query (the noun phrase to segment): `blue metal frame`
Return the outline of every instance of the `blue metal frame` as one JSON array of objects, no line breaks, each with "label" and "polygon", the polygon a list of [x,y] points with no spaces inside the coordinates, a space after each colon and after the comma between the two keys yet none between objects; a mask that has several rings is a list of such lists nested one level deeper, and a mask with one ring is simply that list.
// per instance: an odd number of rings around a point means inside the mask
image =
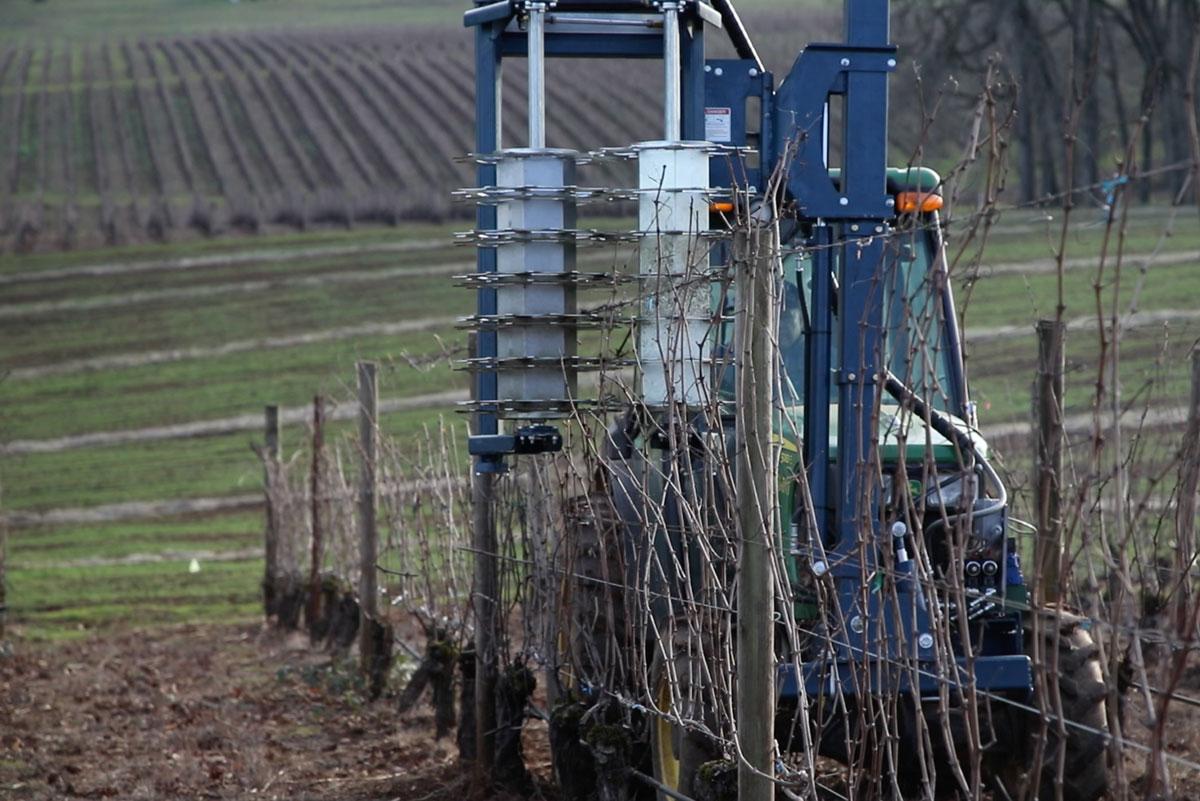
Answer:
[{"label": "blue metal frame", "polygon": [[[489,154],[500,149],[500,81],[503,59],[527,56],[527,36],[514,22],[521,8],[522,0],[500,0],[496,2],[476,1],[476,8],[464,13],[464,26],[475,28],[476,72],[476,153]],[[682,114],[681,129],[684,139],[703,139],[704,130],[705,87],[704,74],[704,22],[720,24],[723,16],[705,3],[691,3],[680,17],[681,37]],[[544,44],[546,57],[576,57],[663,58],[663,37],[660,29],[628,29],[619,34],[547,31]],[[475,469],[480,472],[504,472],[504,455],[514,453],[520,443],[542,433],[520,428],[514,435],[500,435],[497,411],[498,385],[496,372],[480,371],[475,374],[476,424],[469,443],[469,452],[478,457]],[[557,10],[569,13],[596,10],[614,14],[646,14],[648,8],[638,0],[590,2],[586,0],[558,0]],[[477,335],[477,359],[495,358],[497,351],[496,331],[480,330]],[[477,315],[496,314],[496,290],[483,288],[477,290]],[[483,247],[477,249],[477,273],[496,272],[496,249]],[[478,207],[476,225],[481,230],[495,230],[497,223],[496,208],[490,204]],[[490,164],[480,164],[476,172],[479,187],[495,184],[496,168]]]},{"label": "blue metal frame", "polygon": [[[761,192],[771,171],[783,161],[789,166],[785,190],[813,226],[813,329],[808,341],[803,453],[821,538],[825,542],[844,620],[830,622],[837,652],[833,660],[813,665],[802,678],[809,692],[820,692],[831,676],[848,691],[863,677],[885,677],[880,657],[897,657],[896,647],[914,648],[918,635],[932,628],[911,580],[897,580],[892,603],[903,615],[883,614],[884,594],[864,586],[863,576],[882,575],[874,542],[879,526],[879,489],[873,476],[861,474],[879,457],[875,413],[881,389],[882,291],[879,276],[893,203],[887,191],[888,74],[896,68],[896,48],[889,43],[890,0],[844,0],[845,43],[808,45],[777,89],[756,55],[729,0],[711,0],[712,6],[692,2],[681,17],[682,67],[682,132],[684,139],[704,139],[705,106],[730,107],[733,120],[732,145],[747,145],[746,99],[761,97],[760,166],[749,169],[744,162],[719,156],[712,160],[712,186],[756,185]],[[522,0],[479,1],[463,22],[476,28],[476,152],[486,154],[500,149],[500,77],[503,58],[526,56],[526,36],[514,22]],[[480,471],[503,471],[503,455],[552,443],[556,432],[521,430],[510,436],[498,433],[496,373],[476,373],[477,424],[469,446]],[[648,28],[620,34],[546,31],[546,56],[662,58],[662,32]],[[1017,655],[991,655],[973,660],[975,687],[996,690],[1028,690],[1031,685],[1028,657]],[[829,98],[845,97],[840,185],[831,182],[827,163]],[[724,22],[740,59],[704,61],[704,19]],[[559,0],[557,10],[644,14],[648,8],[639,0]],[[837,388],[839,454],[833,483],[829,450],[831,373]],[[781,694],[798,693],[800,678],[787,665],[780,668]],[[479,315],[496,314],[495,290],[479,289],[477,307]],[[496,333],[480,331],[477,358],[496,355]],[[483,273],[496,271],[495,249],[479,248],[476,269]],[[476,223],[483,231],[497,227],[495,207],[480,206]],[[480,187],[495,183],[495,166],[483,164],[477,172]],[[960,370],[952,378],[959,398],[966,398]],[[874,654],[866,644],[887,644],[888,654]],[[836,267],[840,289],[835,300],[831,277]],[[837,331],[833,327],[832,306],[839,304]],[[919,691],[934,691],[921,674]],[[949,316],[950,337],[958,336],[954,319]],[[838,364],[832,364],[832,344],[837,341]],[[849,621],[855,616],[862,625],[856,633]],[[908,679],[899,676],[892,682],[900,689]]]},{"label": "blue metal frame", "polygon": [[803,444],[803,459],[809,470],[809,487],[818,529],[818,536],[824,537],[835,514],[829,498],[829,472],[831,457],[829,452],[830,390],[833,294],[832,277],[834,273],[833,230],[828,224],[815,226],[812,239],[812,284],[811,333],[806,345],[806,364],[810,366],[806,375]]},{"label": "blue metal frame", "polygon": [[1026,697],[1032,686],[1032,670],[1030,657],[1022,655],[976,658],[972,670],[965,659],[956,659],[957,676],[941,676],[941,665],[934,662],[917,662],[913,668],[879,661],[859,658],[860,665],[869,665],[869,676],[851,669],[841,662],[817,662],[805,664],[798,672],[794,664],[781,664],[777,670],[777,691],[779,698],[799,698],[801,680],[809,697],[841,693],[853,697],[863,694],[864,687],[871,695],[890,694],[913,691],[913,671],[917,676],[916,690],[922,695],[938,693],[944,686],[985,689],[992,691],[1010,692],[1020,697]]},{"label": "blue metal frame", "polygon": [[[774,117],[776,156],[789,160],[788,190],[804,217],[837,220],[888,220],[894,215],[886,187],[886,159],[887,74],[896,67],[894,46],[856,47],[841,45],[812,44],[799,54],[788,75],[776,91]],[[845,134],[843,148],[844,163],[841,191],[836,190],[828,175],[826,129],[827,102],[830,95],[845,95]]]},{"label": "blue metal frame", "polygon": [[758,149],[760,155],[758,167],[748,166],[747,159],[741,154],[718,155],[710,160],[710,187],[746,188],[754,187],[761,192],[765,186],[765,169],[772,164],[774,130],[770,122],[774,117],[773,100],[774,96],[773,75],[762,70],[757,61],[749,59],[711,59],[704,64],[706,74],[704,108],[729,108],[731,112],[731,140],[718,143],[742,149],[750,146],[747,101],[751,98],[759,98],[760,119],[754,121],[760,125]]},{"label": "blue metal frame", "polygon": [[[476,65],[476,152],[482,154],[495,152],[500,146],[499,121],[500,65],[499,28],[503,23],[496,18],[476,27],[475,35]],[[495,408],[484,405],[476,416],[474,437],[495,437],[499,430]],[[478,372],[474,378],[476,385],[475,397],[484,403],[497,400],[497,376],[495,372]],[[497,353],[497,332],[485,329],[476,333],[476,357],[495,357]],[[483,316],[497,314],[497,298],[495,289],[478,289],[476,314]],[[482,230],[496,229],[497,211],[493,204],[480,204],[477,209],[476,226]],[[496,272],[496,248],[477,248],[477,271],[481,273]],[[489,454],[481,454],[475,469],[479,472],[503,472],[503,462]],[[482,163],[477,166],[478,186],[490,186],[496,183],[496,166]]]}]

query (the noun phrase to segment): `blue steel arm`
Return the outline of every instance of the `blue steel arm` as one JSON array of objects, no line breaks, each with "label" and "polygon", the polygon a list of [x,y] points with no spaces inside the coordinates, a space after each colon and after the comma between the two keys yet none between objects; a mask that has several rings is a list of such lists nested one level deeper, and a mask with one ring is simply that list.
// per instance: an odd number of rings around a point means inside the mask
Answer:
[{"label": "blue steel arm", "polygon": [[806,376],[803,442],[805,463],[809,469],[809,487],[818,529],[817,537],[829,534],[831,514],[829,494],[830,445],[830,390],[833,294],[832,279],[835,262],[831,226],[822,224],[815,227],[812,242],[812,281],[811,332],[806,341]]}]

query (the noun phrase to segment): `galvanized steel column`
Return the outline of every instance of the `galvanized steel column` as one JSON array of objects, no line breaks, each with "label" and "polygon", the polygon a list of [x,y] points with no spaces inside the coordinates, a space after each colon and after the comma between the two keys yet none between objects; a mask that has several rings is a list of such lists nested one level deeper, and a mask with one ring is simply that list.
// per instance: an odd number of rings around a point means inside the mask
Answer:
[{"label": "galvanized steel column", "polygon": [[535,149],[544,148],[546,144],[545,137],[545,52],[544,43],[546,2],[527,2],[526,8],[528,15],[527,36],[528,86],[528,115],[529,147]]},{"label": "galvanized steel column", "polygon": [[680,141],[681,136],[680,130],[681,108],[681,89],[679,11],[680,7],[678,2],[663,2],[661,6],[664,17],[663,27],[664,65],[664,138],[670,142]]}]

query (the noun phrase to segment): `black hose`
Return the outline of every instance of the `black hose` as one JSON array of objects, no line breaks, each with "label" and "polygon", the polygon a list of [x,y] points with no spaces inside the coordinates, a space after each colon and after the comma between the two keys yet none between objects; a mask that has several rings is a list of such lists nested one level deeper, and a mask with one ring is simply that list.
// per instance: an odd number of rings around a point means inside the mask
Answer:
[{"label": "black hose", "polygon": [[998,494],[994,507],[1003,507],[1007,502],[1007,490],[998,474],[987,459],[980,452],[974,439],[954,425],[948,416],[930,406],[910,388],[889,371],[884,370],[884,388],[887,393],[903,405],[911,409],[916,416],[928,421],[934,430],[949,441],[954,442],[961,451],[971,453],[983,468]]}]

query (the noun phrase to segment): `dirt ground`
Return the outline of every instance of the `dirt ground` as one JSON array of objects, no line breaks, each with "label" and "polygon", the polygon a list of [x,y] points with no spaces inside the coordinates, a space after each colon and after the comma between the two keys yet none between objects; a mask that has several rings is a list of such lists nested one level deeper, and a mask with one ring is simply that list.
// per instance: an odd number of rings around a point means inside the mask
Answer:
[{"label": "dirt ground", "polygon": [[[13,801],[52,799],[293,799],[308,801],[516,801],[510,796],[476,790],[452,740],[435,741],[431,708],[423,704],[403,718],[396,711],[396,694],[364,703],[355,663],[311,647],[305,634],[286,635],[258,624],[211,626],[188,625],[118,633],[50,646],[14,643],[10,651],[0,651],[0,800]],[[1200,707],[1184,703],[1173,705],[1166,729],[1166,751],[1186,763],[1200,762]],[[535,777],[534,799],[554,800],[545,723],[530,719],[525,732],[525,762]],[[1114,791],[1113,797],[1144,798],[1146,759],[1135,747],[1125,751],[1129,795]],[[1200,800],[1200,773],[1174,761],[1170,766],[1176,799]],[[1136,697],[1126,697],[1126,736],[1145,743],[1150,723]],[[1200,696],[1200,664],[1188,670],[1180,689],[1190,700]]]},{"label": "dirt ground", "polygon": [[[258,625],[167,627],[51,646],[13,645],[12,653],[0,657],[0,799],[253,799],[461,801],[482,795],[472,792],[469,768],[460,764],[453,741],[434,742],[432,712],[423,704],[403,719],[397,714],[395,697],[363,703],[353,664],[312,648],[304,635],[286,636]],[[545,725],[530,720],[525,746],[527,766],[541,778],[538,796],[551,799]]]}]

